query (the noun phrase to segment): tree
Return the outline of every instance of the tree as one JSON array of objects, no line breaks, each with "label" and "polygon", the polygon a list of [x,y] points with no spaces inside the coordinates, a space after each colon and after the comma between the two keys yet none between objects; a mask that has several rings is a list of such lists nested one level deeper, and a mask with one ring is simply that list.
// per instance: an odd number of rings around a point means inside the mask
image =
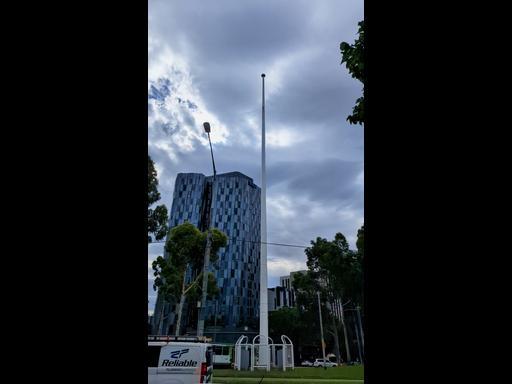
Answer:
[{"label": "tree", "polygon": [[362,259],[364,259],[364,223],[358,231],[356,245],[358,253],[360,254]]},{"label": "tree", "polygon": [[309,317],[305,317],[297,307],[284,307],[280,309],[268,313],[269,336],[277,343],[281,343],[281,335],[286,335],[293,341],[295,349],[306,344],[311,344],[318,340],[314,338],[315,331],[308,327],[308,323]]},{"label": "tree", "polygon": [[281,335],[285,334],[286,335],[296,342],[303,330],[303,326],[298,308],[284,307],[281,309],[269,312],[269,334],[274,340],[280,340]]},{"label": "tree", "polygon": [[[198,297],[202,292],[198,283],[201,279],[207,233],[199,231],[193,224],[187,222],[172,228],[169,232],[165,246],[167,257],[160,256],[152,263],[155,279],[153,287],[166,302],[177,301],[179,296],[178,312],[176,328],[177,335],[180,330],[182,310],[186,299],[192,299]],[[215,228],[212,231],[212,239],[210,259],[212,263],[218,260],[218,250],[227,244],[227,235]],[[211,273],[208,277],[207,293],[211,297],[218,295],[218,290],[214,277]],[[159,329],[163,322],[163,310],[159,320]],[[192,280],[187,282],[187,271]]]},{"label": "tree", "polygon": [[364,223],[358,231],[356,243],[357,250],[353,267],[354,274],[353,287],[359,294],[357,302],[362,308],[363,304],[363,283],[364,285],[363,276],[364,250]]},{"label": "tree", "polygon": [[159,201],[161,196],[157,189],[158,185],[157,173],[152,160],[148,154],[148,188],[147,211],[147,217],[148,241],[150,244],[153,240],[153,236],[157,240],[163,239],[167,233],[168,229],[167,223],[168,221],[168,211],[165,205],[159,205],[154,208],[155,209],[149,208],[158,201]]},{"label": "tree", "polygon": [[[307,262],[309,279],[317,280],[316,286],[310,283],[309,290],[317,289],[330,308],[331,314],[330,318],[332,330],[336,344],[338,340],[338,318],[331,312],[339,312],[341,316],[339,321],[343,330],[347,360],[350,360],[350,352],[344,315],[344,306],[350,303],[354,306],[362,301],[362,256],[357,252],[350,250],[348,242],[343,234],[337,233],[332,241],[317,237],[305,251],[307,258]],[[303,283],[306,278],[299,280],[299,284]],[[308,292],[303,287],[302,292]]]},{"label": "tree", "polygon": [[[189,303],[195,303],[201,300],[202,296],[202,288],[201,283],[203,274],[201,272],[190,286],[190,290],[186,294],[186,298]],[[216,296],[221,292],[217,285],[215,275],[209,271],[208,275],[207,288],[207,300],[214,300]],[[199,313],[199,310],[195,305],[188,309],[190,314],[189,322],[193,322],[197,321],[197,317]],[[178,335],[178,333],[175,334]]]},{"label": "tree", "polygon": [[309,310],[314,309],[316,296],[316,292],[320,291],[322,289],[314,273],[309,269],[305,274],[299,273],[295,274],[292,284],[295,293],[296,301],[298,308],[305,310]]},{"label": "tree", "polygon": [[318,341],[320,338],[319,312],[317,297],[317,292],[320,292],[322,317],[326,332],[326,336],[325,341],[327,342],[332,338],[334,349],[339,364],[340,360],[339,347],[337,328],[333,328],[332,324],[334,324],[335,319],[327,304],[328,292],[327,287],[321,283],[318,277],[318,273],[310,269],[304,274],[296,274],[292,283],[295,293],[298,309],[303,325],[304,332],[299,337],[296,343],[300,345],[314,344],[318,345]]},{"label": "tree", "polygon": [[364,69],[364,20],[358,23],[359,28],[358,31],[359,36],[355,41],[355,43],[351,45],[345,42],[340,43],[340,49],[342,57],[341,64],[345,63],[348,70],[352,77],[363,83],[363,96],[357,99],[351,115],[347,116],[347,120],[351,124],[364,124],[364,86],[365,82]]}]

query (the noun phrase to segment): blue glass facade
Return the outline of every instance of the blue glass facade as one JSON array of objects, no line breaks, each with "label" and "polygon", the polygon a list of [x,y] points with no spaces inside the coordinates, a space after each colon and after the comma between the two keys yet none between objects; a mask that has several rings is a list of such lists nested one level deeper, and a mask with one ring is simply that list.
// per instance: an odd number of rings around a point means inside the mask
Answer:
[{"label": "blue glass facade", "polygon": [[[217,324],[228,328],[244,326],[256,322],[259,315],[259,270],[260,240],[260,188],[254,184],[252,179],[238,172],[218,174],[213,186],[213,177],[195,173],[181,173],[177,176],[169,222],[170,228],[188,221],[203,231],[208,228],[208,212],[209,196],[213,195],[212,208],[212,226],[224,232],[228,237],[228,245],[219,251],[219,260],[210,266],[210,271],[215,274],[220,293],[215,300],[207,302],[207,322],[213,323],[213,318],[217,313]],[[168,330],[173,325],[175,316],[172,306],[164,312],[167,314],[164,329]],[[195,329],[196,324],[190,324],[188,308],[182,314],[182,332],[188,327]],[[160,300],[157,300],[154,317],[158,318],[161,308]],[[187,277],[192,278],[190,270]]]}]

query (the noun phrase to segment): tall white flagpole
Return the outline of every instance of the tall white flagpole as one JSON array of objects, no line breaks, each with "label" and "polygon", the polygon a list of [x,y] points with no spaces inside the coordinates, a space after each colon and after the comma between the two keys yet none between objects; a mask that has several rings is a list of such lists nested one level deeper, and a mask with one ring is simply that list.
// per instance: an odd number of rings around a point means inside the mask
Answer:
[{"label": "tall white flagpole", "polygon": [[268,347],[266,347],[268,344],[268,302],[267,279],[267,237],[266,214],[266,175],[265,152],[265,82],[264,84],[265,74],[262,74],[262,160],[261,185],[261,221],[260,230],[261,234],[260,263],[260,328],[259,332],[260,336],[260,342],[263,346],[261,356],[261,361],[267,363],[268,355]]}]

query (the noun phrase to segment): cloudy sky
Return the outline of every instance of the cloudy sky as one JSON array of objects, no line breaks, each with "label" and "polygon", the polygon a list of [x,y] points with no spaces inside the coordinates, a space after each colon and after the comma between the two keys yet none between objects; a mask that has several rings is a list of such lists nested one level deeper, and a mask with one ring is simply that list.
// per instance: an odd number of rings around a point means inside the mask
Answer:
[{"label": "cloudy sky", "polygon": [[[286,0],[258,1],[224,0],[210,1],[188,0],[149,0],[148,79],[148,151],[156,164],[163,203],[170,209],[176,175],[181,172],[195,172],[211,175],[212,169],[207,137],[203,131],[202,122],[209,121],[212,128],[211,136],[218,173],[241,171],[261,186],[261,73],[266,73],[267,205],[268,242],[307,245],[318,236],[333,239],[335,232],[342,232],[354,248],[357,229],[363,224],[363,181],[364,127],[347,124],[346,117],[361,94],[362,84],[351,78],[341,60],[339,45],[341,41],[353,42],[356,37],[358,21],[363,20],[363,0],[330,0],[314,1]],[[280,276],[305,268],[304,249],[268,245],[268,287],[278,285]],[[148,245],[148,285],[149,311],[153,311],[156,294],[152,288],[151,261],[163,252],[163,244]]]}]

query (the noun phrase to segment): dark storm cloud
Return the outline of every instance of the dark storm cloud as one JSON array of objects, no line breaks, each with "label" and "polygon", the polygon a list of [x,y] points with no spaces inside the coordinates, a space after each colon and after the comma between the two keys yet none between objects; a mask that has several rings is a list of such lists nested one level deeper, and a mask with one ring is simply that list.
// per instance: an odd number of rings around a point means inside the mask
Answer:
[{"label": "dark storm cloud", "polygon": [[[287,83],[286,90],[269,101],[269,107],[273,112],[273,116],[276,121],[297,125],[309,124],[323,122],[328,122],[335,126],[339,126],[343,119],[351,112],[354,96],[361,92],[361,86],[353,80],[344,78],[342,67],[331,63],[327,65],[320,58],[309,63],[307,70],[298,71],[286,76],[283,81]],[[325,71],[334,72],[335,69],[339,73],[337,78],[325,77]]]},{"label": "dark storm cloud", "polygon": [[310,162],[283,162],[270,166],[268,172],[269,187],[275,184],[285,183],[290,194],[302,193],[306,195],[310,200],[323,201],[330,204],[334,201],[346,201],[352,199],[357,200],[357,194],[361,192],[361,188],[356,185],[356,180],[361,173],[363,164],[360,162],[351,162],[338,159],[325,159],[325,160]]},{"label": "dark storm cloud", "polygon": [[262,56],[272,57],[286,50],[298,49],[301,43],[307,36],[307,31],[309,7],[300,6],[307,3],[303,1],[286,2],[280,1],[267,2],[263,1],[255,1],[251,2],[234,0],[230,1],[199,2],[189,1],[156,1],[150,2],[150,24],[164,35],[170,38],[177,38],[184,37],[193,47],[193,53],[204,60],[200,64],[214,65],[219,62],[233,62],[237,65],[261,60]]},{"label": "dark storm cloud", "polygon": [[296,126],[313,121],[319,123],[319,117],[337,125],[343,122],[360,90],[360,86],[348,74],[340,64],[339,44],[341,40],[353,40],[357,28],[356,13],[362,17],[362,2],[333,2],[265,1],[251,2],[225,1],[201,3],[180,1],[170,2],[152,1],[150,5],[150,32],[171,43],[175,50],[189,56],[198,87],[209,108],[222,112],[222,120],[239,128],[241,116],[249,111],[257,116],[258,110],[254,108],[260,97],[260,73],[271,70],[274,64],[283,58],[295,55],[282,75],[282,79],[267,77],[270,88],[274,80],[287,84],[277,96],[268,95],[269,111],[277,121]]}]

